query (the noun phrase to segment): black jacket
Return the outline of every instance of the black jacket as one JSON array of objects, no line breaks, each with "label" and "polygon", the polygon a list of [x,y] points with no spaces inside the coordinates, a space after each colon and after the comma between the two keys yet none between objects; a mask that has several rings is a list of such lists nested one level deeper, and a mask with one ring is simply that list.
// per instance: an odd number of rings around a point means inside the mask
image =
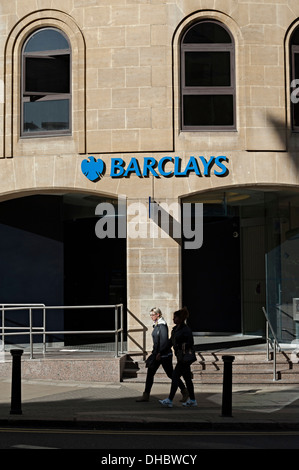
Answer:
[{"label": "black jacket", "polygon": [[184,323],[180,325],[176,325],[172,330],[171,337],[171,343],[175,352],[176,356],[178,352],[178,351],[182,351],[183,347],[183,344],[185,344],[185,350],[192,349],[193,349],[194,343],[192,331],[189,326],[188,326]]},{"label": "black jacket", "polygon": [[168,327],[164,319],[160,317],[157,324],[153,326],[152,336],[153,342],[153,348],[152,353],[156,356],[159,352],[161,355],[161,357],[170,355],[171,353],[171,345],[169,344],[168,331]]}]

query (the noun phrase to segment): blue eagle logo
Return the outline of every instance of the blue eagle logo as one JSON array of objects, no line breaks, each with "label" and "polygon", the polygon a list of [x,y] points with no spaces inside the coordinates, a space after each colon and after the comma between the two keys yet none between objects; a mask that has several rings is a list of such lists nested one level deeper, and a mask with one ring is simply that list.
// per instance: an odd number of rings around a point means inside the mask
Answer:
[{"label": "blue eagle logo", "polygon": [[89,159],[84,159],[81,164],[81,170],[82,172],[90,181],[95,182],[99,180],[103,174],[105,167],[105,166],[104,162],[100,159],[96,160],[95,157],[91,156],[87,158]]}]

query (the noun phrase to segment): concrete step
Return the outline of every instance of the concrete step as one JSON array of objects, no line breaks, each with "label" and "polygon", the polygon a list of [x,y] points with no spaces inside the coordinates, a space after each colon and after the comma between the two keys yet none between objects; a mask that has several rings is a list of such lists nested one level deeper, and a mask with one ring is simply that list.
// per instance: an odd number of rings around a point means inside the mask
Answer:
[{"label": "concrete step", "polygon": [[[276,364],[276,381],[274,382],[273,362],[271,353],[268,361],[265,351],[244,352],[236,351],[230,351],[228,355],[233,355],[235,359],[232,365],[233,377],[233,383],[239,384],[250,383],[299,383],[299,363],[292,361],[292,352],[277,353]],[[194,383],[201,383],[210,384],[223,383],[223,361],[222,356],[227,354],[223,352],[201,352],[197,354],[198,361],[192,364],[191,369],[193,373],[193,379]],[[143,358],[135,356],[131,357],[128,355],[124,368],[123,375],[123,381],[145,382],[147,370]],[[169,382],[169,378],[166,375],[162,367],[160,367],[157,372],[155,378],[155,382],[159,383]],[[174,360],[174,366],[176,361]]]},{"label": "concrete step", "polygon": [[[261,371],[273,368],[272,367],[273,361],[266,361],[259,362],[255,361],[255,362],[248,363],[237,361],[239,362],[233,361],[232,366],[234,371],[244,370],[245,369],[248,371]],[[197,361],[191,365],[193,372],[200,371],[223,371],[223,362],[201,362]],[[125,373],[135,372],[136,370],[140,373],[146,373],[146,368],[145,364],[141,362],[134,366],[132,365],[128,366],[125,363]],[[291,369],[297,370],[299,373],[299,364],[295,364],[291,362],[281,361],[276,362],[278,368],[286,370]],[[164,369],[160,367],[157,372],[158,373]],[[172,365],[175,366],[175,364]]]},{"label": "concrete step", "polygon": [[[259,373],[250,374],[246,373],[234,373],[233,371],[232,380],[233,384],[260,384],[264,383],[289,384],[299,384],[299,375],[288,371],[276,371],[276,380],[274,381],[273,369]],[[214,373],[201,373],[193,374],[193,383],[212,384],[223,384],[223,374],[219,373]],[[137,374],[135,377],[131,376],[122,377],[124,382],[145,383],[146,378],[146,374]],[[169,383],[170,381],[166,374],[157,374],[155,377],[155,383]]]},{"label": "concrete step", "polygon": [[194,343],[196,351],[213,351],[221,349],[230,349],[249,346],[265,344],[265,338],[261,336],[243,335],[237,334],[235,335],[222,335],[203,336],[205,335],[194,336]]}]

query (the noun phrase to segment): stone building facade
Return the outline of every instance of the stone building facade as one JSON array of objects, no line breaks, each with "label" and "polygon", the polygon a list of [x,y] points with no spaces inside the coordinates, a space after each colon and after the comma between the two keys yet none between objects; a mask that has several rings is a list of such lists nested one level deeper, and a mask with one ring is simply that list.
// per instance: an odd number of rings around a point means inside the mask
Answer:
[{"label": "stone building facade", "polygon": [[[149,308],[160,307],[170,324],[172,312],[184,304],[190,309],[192,329],[197,333],[260,334],[264,331],[263,305],[267,308],[280,339],[287,342],[296,339],[298,334],[294,310],[299,292],[299,264],[296,230],[299,225],[298,177],[299,145],[296,113],[297,29],[299,25],[299,3],[295,0],[80,0],[0,0],[1,107],[0,138],[0,231],[3,281],[1,296],[4,302],[42,302],[54,305],[124,301],[129,350],[151,349]],[[149,235],[153,221],[149,216],[149,200],[164,208],[172,204],[203,203],[203,244],[201,248],[186,249],[183,242],[157,228],[156,237]],[[124,243],[109,246],[101,239],[91,242],[96,221],[95,208],[99,202],[117,201],[120,196],[126,203],[127,236]],[[81,169],[82,161],[92,158],[102,161],[106,169],[97,179],[89,180]],[[34,48],[34,38],[46,31],[51,31],[64,41]],[[44,89],[33,79],[40,73],[44,82],[52,75],[61,76],[52,90]],[[54,110],[45,127],[36,123],[50,102],[61,116],[62,125]],[[75,224],[81,218],[93,221],[87,226]],[[45,73],[43,66],[51,61],[56,64]],[[188,32],[199,34],[200,39],[187,38]],[[108,282],[107,297],[99,294]],[[115,163],[115,175],[111,176],[111,162]],[[65,221],[70,221],[66,240]],[[69,85],[64,83],[65,74],[69,74]],[[202,24],[208,38],[202,39]],[[22,287],[29,277],[31,286]],[[76,295],[81,286],[84,296]],[[196,81],[197,73],[205,79]],[[92,276],[96,281],[88,288]],[[208,168],[212,156],[214,164]]]}]

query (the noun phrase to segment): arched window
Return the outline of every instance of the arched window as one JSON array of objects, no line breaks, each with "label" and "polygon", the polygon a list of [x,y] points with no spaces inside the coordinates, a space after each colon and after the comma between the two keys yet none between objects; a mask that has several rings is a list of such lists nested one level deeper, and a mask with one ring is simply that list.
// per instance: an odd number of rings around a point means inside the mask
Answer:
[{"label": "arched window", "polygon": [[299,96],[298,92],[299,84],[299,27],[297,27],[293,33],[290,40],[290,56],[291,62],[290,66],[291,74],[291,115],[292,129],[295,131],[299,131]]},{"label": "arched window", "polygon": [[60,30],[53,28],[43,28],[36,31],[28,37],[24,44],[22,52],[22,87],[21,136],[33,136],[66,134],[71,134],[71,51],[69,42],[66,36]]},{"label": "arched window", "polygon": [[181,42],[181,122],[182,130],[226,130],[235,129],[236,125],[235,110],[235,78],[234,55],[234,41],[229,31],[218,21],[210,20],[205,20],[194,24],[183,34]]}]

